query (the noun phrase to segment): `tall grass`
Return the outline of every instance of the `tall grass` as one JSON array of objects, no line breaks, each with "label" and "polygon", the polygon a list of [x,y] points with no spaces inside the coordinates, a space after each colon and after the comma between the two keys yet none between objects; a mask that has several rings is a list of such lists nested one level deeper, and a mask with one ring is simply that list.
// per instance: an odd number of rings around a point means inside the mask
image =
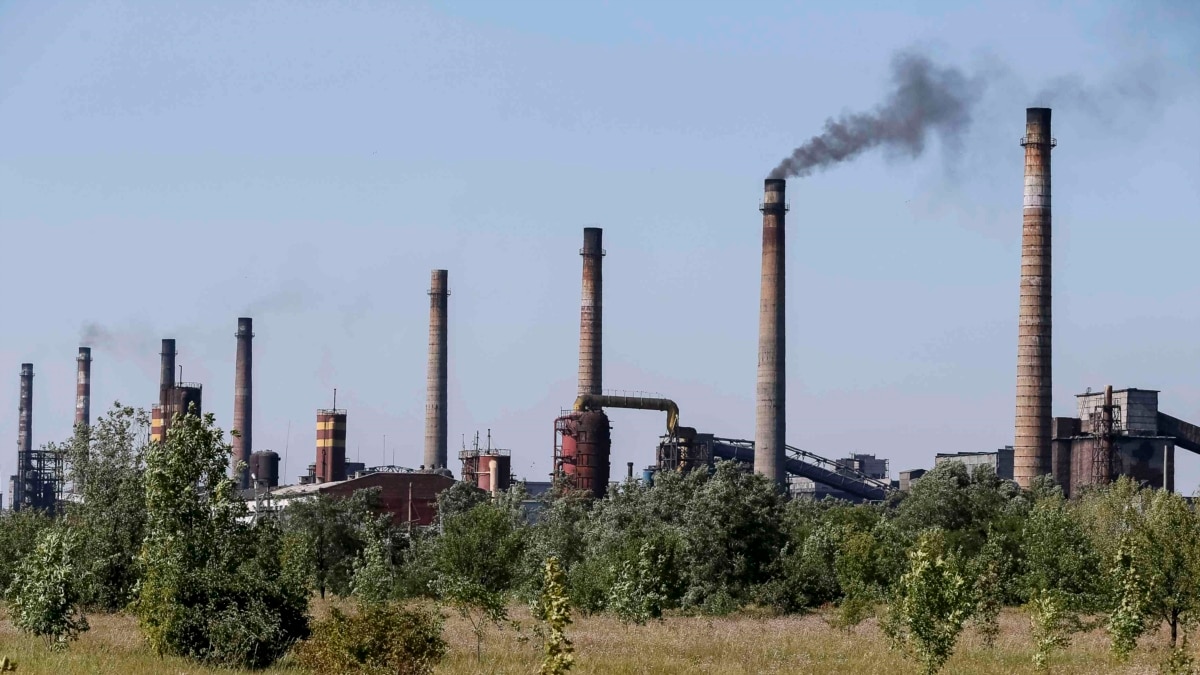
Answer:
[{"label": "tall grass", "polygon": [[[577,666],[572,672],[583,674],[616,674],[717,673],[729,675],[767,673],[916,673],[915,665],[889,649],[873,620],[845,632],[834,628],[819,614],[797,617],[761,618],[745,615],[726,618],[675,617],[645,626],[626,626],[609,617],[578,617],[568,632],[576,644]],[[209,673],[229,675],[240,671],[206,669],[180,659],[156,657],[146,646],[133,618],[117,615],[89,615],[92,628],[64,654],[52,653],[43,641],[18,634],[0,610],[0,655],[16,659],[20,674],[77,675],[99,673],[197,675]],[[474,637],[468,624],[454,615],[448,618],[446,636],[453,649],[436,673],[453,674],[527,675],[536,672],[540,658],[536,639],[530,634],[528,613],[516,608],[513,613],[524,627],[521,634],[511,629],[490,632],[485,639],[482,662],[475,661]],[[1001,634],[994,649],[985,648],[976,633],[968,629],[944,672],[969,675],[989,673],[1034,673],[1028,617],[1022,611],[1008,610],[1001,615]],[[1110,658],[1107,639],[1102,630],[1077,636],[1072,646],[1052,658],[1049,669],[1052,673],[1153,673],[1167,656],[1164,632],[1147,637],[1127,665]],[[288,659],[261,674],[303,672]]]}]

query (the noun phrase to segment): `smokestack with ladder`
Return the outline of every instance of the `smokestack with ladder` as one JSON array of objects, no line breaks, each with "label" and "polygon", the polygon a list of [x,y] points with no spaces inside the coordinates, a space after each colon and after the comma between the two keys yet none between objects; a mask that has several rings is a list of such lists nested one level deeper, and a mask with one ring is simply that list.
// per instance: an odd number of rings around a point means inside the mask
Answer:
[{"label": "smokestack with ladder", "polygon": [[429,470],[446,468],[448,464],[447,384],[448,376],[448,270],[436,269],[431,271],[429,336],[427,374],[427,391],[424,465]]},{"label": "smokestack with ladder", "polygon": [[754,470],[780,485],[785,485],[786,406],[785,349],[785,215],[788,209],[785,198],[786,182],[783,178],[767,178],[764,185],[764,198],[760,207],[763,217],[759,342],[757,374],[755,448],[754,453]]},{"label": "smokestack with ladder", "polygon": [[90,347],[79,347],[77,359],[77,377],[76,406],[74,422],[77,431],[81,425],[85,428],[90,426],[90,395],[91,351]]},{"label": "smokestack with ladder", "polygon": [[233,453],[231,460],[235,467],[240,462],[244,466],[236,473],[240,489],[244,490],[252,487],[250,479],[250,460],[253,448],[252,441],[252,357],[253,322],[252,318],[242,317],[238,319],[236,338],[235,386],[234,400],[233,427],[239,433],[232,438]]},{"label": "smokestack with ladder", "polygon": [[583,259],[580,340],[578,370],[578,396],[602,394],[602,261],[605,254],[602,245],[602,228],[588,226],[584,231],[584,246],[579,252]]},{"label": "smokestack with ladder", "polygon": [[1029,489],[1035,477],[1051,472],[1052,381],[1051,262],[1051,149],[1057,144],[1051,135],[1051,109],[1030,107],[1027,111],[1027,129],[1020,143],[1025,149],[1024,193],[1018,338],[1014,458],[1014,477],[1020,488]]}]

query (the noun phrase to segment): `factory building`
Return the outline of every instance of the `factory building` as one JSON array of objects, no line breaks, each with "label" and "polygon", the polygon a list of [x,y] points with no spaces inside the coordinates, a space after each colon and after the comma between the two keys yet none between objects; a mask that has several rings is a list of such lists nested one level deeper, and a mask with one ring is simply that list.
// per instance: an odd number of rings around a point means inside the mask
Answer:
[{"label": "factory building", "polygon": [[954,461],[964,464],[971,474],[978,466],[989,466],[998,477],[1005,480],[1014,480],[1014,446],[1007,446],[991,452],[976,452],[936,453],[935,458],[935,466]]},{"label": "factory building", "polygon": [[436,516],[436,498],[439,493],[454,484],[454,478],[437,473],[379,471],[346,480],[285,486],[274,489],[257,499],[247,499],[247,506],[254,512],[286,512],[287,507],[300,501],[322,495],[334,498],[347,498],[358,490],[378,488],[381,494],[381,513],[389,513],[397,525],[428,526],[433,524]]}]

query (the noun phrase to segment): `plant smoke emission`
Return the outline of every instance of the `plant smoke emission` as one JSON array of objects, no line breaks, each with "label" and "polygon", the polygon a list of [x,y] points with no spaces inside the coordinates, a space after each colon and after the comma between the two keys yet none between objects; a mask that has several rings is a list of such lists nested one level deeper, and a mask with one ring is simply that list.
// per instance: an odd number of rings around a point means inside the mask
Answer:
[{"label": "plant smoke emission", "polygon": [[929,132],[937,133],[946,147],[955,148],[961,135],[970,125],[972,107],[983,90],[979,81],[952,67],[940,67],[923,54],[905,51],[894,56],[892,64],[893,89],[884,102],[871,112],[849,114],[827,120],[823,132],[798,147],[770,173],[770,178],[804,177],[814,172],[854,158],[868,149],[881,146],[915,158],[924,151]]}]

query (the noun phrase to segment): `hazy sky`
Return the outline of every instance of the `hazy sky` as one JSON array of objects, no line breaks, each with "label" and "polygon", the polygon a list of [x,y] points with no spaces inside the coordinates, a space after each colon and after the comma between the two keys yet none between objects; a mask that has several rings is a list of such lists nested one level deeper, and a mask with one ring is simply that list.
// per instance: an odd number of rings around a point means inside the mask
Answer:
[{"label": "hazy sky", "polygon": [[[429,270],[450,269],[450,456],[478,429],[512,450],[517,474],[543,480],[550,468],[552,419],[575,398],[582,226],[605,228],[605,387],[659,392],[678,401],[684,424],[727,437],[753,436],[762,180],[779,160],[838,113],[869,108],[886,93],[891,55],[913,47],[988,84],[958,151],[934,143],[916,160],[880,152],[788,184],[788,443],[831,457],[862,450],[892,459],[892,470],[930,466],[935,452],[990,450],[1012,442],[1025,107],[1054,106],[1054,410],[1072,415],[1075,394],[1105,385],[1161,389],[1162,410],[1200,423],[1200,124],[1200,12],[1194,3],[982,3],[626,2],[37,2],[0,2],[0,214],[3,327],[0,336],[0,476],[14,472],[19,363],[35,363],[34,443],[68,437],[74,408],[74,358],[84,324],[95,321],[113,337],[94,344],[93,416],[115,401],[147,407],[156,399],[159,339],[177,338],[184,379],[205,383],[204,406],[227,429],[231,421],[236,318],[255,318],[255,448],[284,451],[289,482],[314,458],[315,410],[337,401],[349,410],[348,460],[384,461],[416,467],[422,460]],[[613,475],[649,464],[664,421],[659,413],[614,411]],[[1177,486],[1190,493],[1200,481],[1200,460],[1181,451]]]}]

